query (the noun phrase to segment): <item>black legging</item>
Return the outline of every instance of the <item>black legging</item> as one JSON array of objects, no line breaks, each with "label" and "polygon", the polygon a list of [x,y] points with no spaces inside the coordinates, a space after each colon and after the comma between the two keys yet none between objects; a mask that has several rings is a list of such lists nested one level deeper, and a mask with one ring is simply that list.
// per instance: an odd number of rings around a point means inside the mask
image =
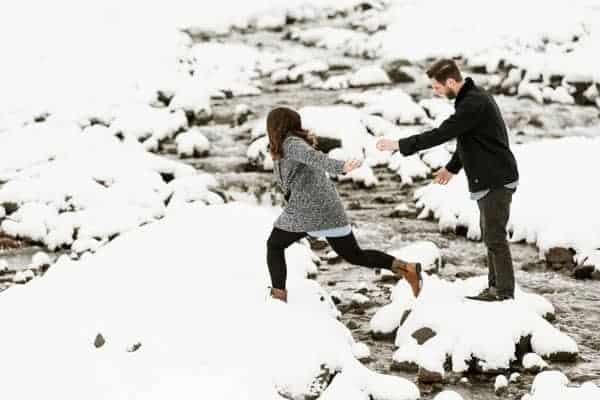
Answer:
[{"label": "black legging", "polygon": [[[289,232],[274,227],[267,242],[267,262],[271,278],[272,288],[285,289],[287,270],[284,253],[285,249],[297,241],[308,235],[304,232]],[[352,232],[344,237],[328,237],[327,240],[335,252],[351,264],[374,268],[390,269],[394,260],[393,256],[377,250],[364,250],[360,248]]]}]

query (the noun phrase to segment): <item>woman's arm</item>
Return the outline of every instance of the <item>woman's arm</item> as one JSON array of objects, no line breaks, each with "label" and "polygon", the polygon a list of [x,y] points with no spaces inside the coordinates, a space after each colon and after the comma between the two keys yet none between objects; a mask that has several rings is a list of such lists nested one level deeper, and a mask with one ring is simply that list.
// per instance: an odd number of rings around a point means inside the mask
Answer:
[{"label": "woman's arm", "polygon": [[340,160],[335,160],[330,158],[322,152],[316,150],[307,144],[302,138],[291,137],[285,140],[283,148],[284,157],[287,157],[296,161],[327,172],[333,175],[339,175],[344,173],[344,166],[345,162]]}]

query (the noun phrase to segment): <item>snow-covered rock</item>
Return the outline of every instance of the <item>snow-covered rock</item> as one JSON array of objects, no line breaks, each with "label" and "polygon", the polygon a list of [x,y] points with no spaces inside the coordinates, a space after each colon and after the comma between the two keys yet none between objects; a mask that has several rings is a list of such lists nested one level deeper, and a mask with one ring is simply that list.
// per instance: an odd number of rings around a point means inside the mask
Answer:
[{"label": "snow-covered rock", "polygon": [[268,152],[269,138],[266,136],[262,136],[251,143],[247,150],[247,157],[251,165],[253,165],[258,168],[265,171],[269,171],[273,169],[273,160],[269,151]]},{"label": "snow-covered rock", "polygon": [[[523,292],[517,287],[515,300],[495,303],[476,302],[464,298],[475,295],[487,286],[487,277],[479,277],[449,282],[442,280],[436,276],[424,275],[424,285],[419,298],[415,300],[408,284],[401,280],[393,290],[391,303],[381,308],[373,317],[370,323],[371,330],[380,334],[389,333],[398,328],[395,342],[398,348],[393,357],[394,362],[415,364],[426,370],[443,374],[446,358],[450,356],[452,372],[464,372],[473,367],[484,371],[507,370],[512,361],[516,360],[515,346],[523,337],[530,337],[533,351],[543,357],[550,357],[563,353],[571,354],[572,359],[578,352],[577,344],[569,337],[559,331],[542,317],[553,313],[553,306],[540,296]],[[413,335],[422,328],[429,328],[436,335],[419,345]],[[400,326],[400,317],[409,311],[409,315]]]},{"label": "snow-covered rock", "polygon": [[349,78],[349,83],[351,87],[358,87],[390,84],[391,82],[387,73],[379,66],[375,65],[361,68],[352,74]]},{"label": "snow-covered rock", "polygon": [[396,250],[394,249],[390,251],[390,254],[399,259],[408,262],[416,262],[420,263],[424,271],[438,271],[442,266],[442,257],[441,252],[437,245],[430,241],[418,241]]},{"label": "snow-covered rock", "polygon": [[578,387],[569,386],[569,380],[562,372],[556,371],[545,371],[536,376],[532,385],[529,400],[549,400],[559,398],[573,400],[589,400],[598,398],[600,395],[600,388],[592,382],[587,382]]},{"label": "snow-covered rock", "polygon": [[522,363],[523,367],[526,371],[536,373],[548,368],[547,362],[543,360],[540,356],[535,353],[528,353],[523,356]]},{"label": "snow-covered rock", "polygon": [[495,380],[494,386],[494,390],[497,395],[499,395],[503,393],[507,390],[508,384],[509,383],[507,379],[504,375],[498,375]]},{"label": "snow-covered rock", "polygon": [[13,282],[16,283],[24,283],[34,278],[35,276],[34,272],[32,270],[28,269],[26,270],[21,270],[16,273],[13,278]]},{"label": "snow-covered rock", "polygon": [[174,139],[177,147],[177,154],[182,157],[202,156],[207,155],[210,149],[210,142],[202,132],[197,128],[192,128],[191,130],[181,133]]},{"label": "snow-covered rock", "polygon": [[434,397],[434,400],[463,400],[463,397],[458,394],[457,392],[451,391],[447,391],[447,390],[441,392]]}]

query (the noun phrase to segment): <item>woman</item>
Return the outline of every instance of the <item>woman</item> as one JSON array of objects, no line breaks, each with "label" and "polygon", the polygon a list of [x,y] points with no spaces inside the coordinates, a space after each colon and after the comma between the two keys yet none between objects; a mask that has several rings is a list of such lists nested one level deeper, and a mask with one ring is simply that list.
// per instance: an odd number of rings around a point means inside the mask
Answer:
[{"label": "woman", "polygon": [[285,248],[308,235],[315,237],[325,237],[335,252],[350,263],[367,267],[388,269],[405,278],[410,285],[416,298],[421,288],[421,264],[407,263],[399,260],[388,254],[375,250],[364,250],[359,247],[353,234],[340,199],[334,185],[326,174],[337,175],[350,172],[360,166],[360,162],[356,160],[345,161],[333,160],[314,148],[316,144],[315,136],[302,128],[300,115],[291,109],[280,107],[272,110],[267,117],[267,129],[269,140],[270,152],[274,162],[273,172],[276,180],[283,190],[288,204],[275,223],[267,243],[267,262],[272,282],[271,297],[287,302]]}]

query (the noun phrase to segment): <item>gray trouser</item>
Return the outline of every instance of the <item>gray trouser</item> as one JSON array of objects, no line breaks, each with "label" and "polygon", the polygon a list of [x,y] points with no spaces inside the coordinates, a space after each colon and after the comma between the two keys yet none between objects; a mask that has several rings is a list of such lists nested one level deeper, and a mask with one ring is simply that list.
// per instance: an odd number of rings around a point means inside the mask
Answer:
[{"label": "gray trouser", "polygon": [[488,279],[490,286],[495,286],[499,295],[506,295],[510,296],[514,295],[515,280],[512,259],[507,237],[507,231],[506,229],[510,213],[510,207],[514,190],[512,189],[502,188],[492,190],[484,197],[477,201],[480,212],[480,224],[483,241],[487,248],[487,256],[489,272]]}]

